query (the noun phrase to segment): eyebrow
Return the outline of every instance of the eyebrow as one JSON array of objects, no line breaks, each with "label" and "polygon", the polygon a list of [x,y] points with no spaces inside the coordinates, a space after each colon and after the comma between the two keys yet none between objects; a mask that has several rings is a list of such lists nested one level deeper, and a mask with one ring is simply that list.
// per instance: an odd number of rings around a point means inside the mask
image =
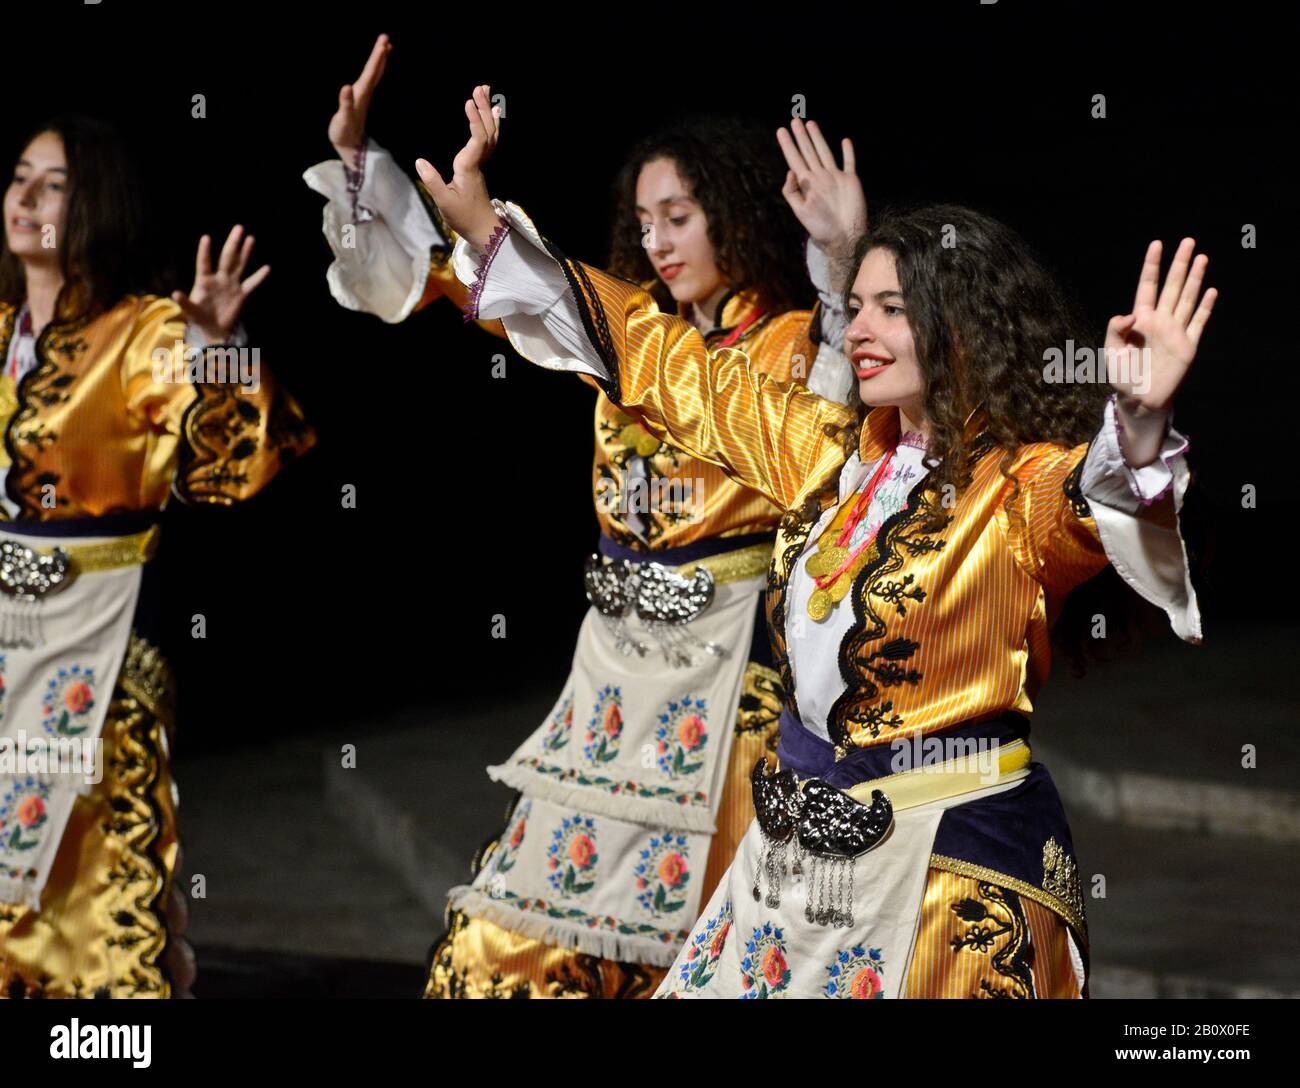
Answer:
[{"label": "eyebrow", "polygon": [[[893,296],[903,299],[904,297],[900,290],[889,289],[884,291],[878,292],[872,298],[878,302],[882,302],[887,298]],[[850,291],[845,296],[845,302],[856,301],[860,302],[861,299],[856,292]]]},{"label": "eyebrow", "polygon": [[[67,174],[67,170],[65,167],[57,166],[52,167],[48,167],[46,172],[59,172]],[[30,168],[33,164],[29,161],[25,159],[19,159],[17,163],[18,166],[26,166]]]},{"label": "eyebrow", "polygon": [[[674,204],[683,203],[691,203],[693,198],[683,195],[676,195],[664,198],[656,202],[656,206],[661,207]],[[642,212],[648,210],[639,203],[635,207],[636,212]]]}]

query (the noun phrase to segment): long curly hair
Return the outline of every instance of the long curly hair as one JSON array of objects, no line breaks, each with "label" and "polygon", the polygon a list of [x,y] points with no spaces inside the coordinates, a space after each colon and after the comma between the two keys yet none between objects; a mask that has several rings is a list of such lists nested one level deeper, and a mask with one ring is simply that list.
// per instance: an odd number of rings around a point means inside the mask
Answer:
[{"label": "long curly hair", "polygon": [[639,282],[654,281],[651,293],[663,309],[673,313],[677,306],[666,286],[658,279],[643,244],[643,235],[636,211],[636,183],[644,165],[658,159],[670,159],[704,212],[717,267],[734,290],[754,290],[764,308],[777,313],[808,306],[813,297],[803,265],[804,232],[781,193],[787,171],[773,133],[765,126],[737,118],[698,116],[674,125],[641,140],[631,152],[615,181],[609,268],[616,275]]},{"label": "long curly hair", "polygon": [[856,268],[870,250],[881,247],[892,253],[925,386],[924,408],[929,428],[928,464],[931,486],[942,492],[948,484],[959,494],[970,483],[972,461],[964,424],[972,411],[982,407],[986,420],[985,434],[1003,451],[1001,470],[1013,483],[1012,504],[1019,486],[1009,468],[1022,444],[1055,443],[1069,448],[1089,440],[1096,431],[1110,387],[1104,383],[1049,382],[1042,372],[1050,350],[1065,351],[1068,341],[1090,347],[1102,343],[1087,327],[1054,278],[1015,231],[987,215],[953,204],[887,211],[876,217],[857,247]]},{"label": "long curly hair", "polygon": [[[1020,448],[1028,443],[1052,443],[1071,448],[1087,441],[1096,433],[1110,388],[1105,382],[1048,382],[1042,373],[1050,350],[1066,351],[1067,340],[1084,347],[1102,344],[1101,331],[1088,328],[1055,279],[1016,231],[987,215],[953,204],[878,212],[856,250],[855,269],[872,249],[882,246],[892,254],[925,386],[923,400],[929,435],[927,454],[928,487],[941,495],[948,484],[958,496],[968,486],[976,459],[964,426],[971,411],[982,407],[986,420],[984,433],[1002,452],[999,468],[1012,484],[1007,500],[1008,515],[1018,519],[1019,482],[1010,468]],[[1111,648],[1129,645],[1135,617],[1131,595],[1109,568],[1070,594],[1054,628],[1054,640],[1079,673],[1088,658],[1106,660],[1107,649],[1089,635],[1090,617],[1099,611],[1111,617]],[[935,504],[925,522],[926,531],[938,531],[947,518],[942,504]],[[857,449],[856,434],[839,436],[848,449]]]}]

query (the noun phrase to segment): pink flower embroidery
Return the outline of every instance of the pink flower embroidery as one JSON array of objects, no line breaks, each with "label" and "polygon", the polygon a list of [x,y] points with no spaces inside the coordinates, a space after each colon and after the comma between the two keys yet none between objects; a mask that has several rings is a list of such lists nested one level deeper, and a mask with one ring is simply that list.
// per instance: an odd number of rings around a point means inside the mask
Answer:
[{"label": "pink flower embroidery", "polygon": [[670,888],[678,886],[682,881],[687,871],[687,866],[684,858],[678,853],[674,852],[667,855],[660,861],[658,868],[659,879]]},{"label": "pink flower embroidery", "polygon": [[698,715],[690,715],[682,721],[678,728],[678,737],[685,749],[689,751],[697,748],[703,741],[706,730],[703,722]]},{"label": "pink flower embroidery", "polygon": [[595,845],[587,834],[580,834],[575,836],[570,846],[569,855],[574,864],[580,869],[584,869],[588,867],[595,852]]},{"label": "pink flower embroidery", "polygon": [[767,949],[763,957],[762,969],[764,977],[769,986],[774,988],[782,983],[786,969],[786,961],[780,949],[774,946]]},{"label": "pink flower embroidery", "polygon": [[90,703],[92,695],[91,690],[85,682],[77,682],[69,686],[64,696],[64,703],[68,710],[74,714],[83,712]]},{"label": "pink flower embroidery", "polygon": [[36,827],[41,821],[45,814],[45,806],[42,800],[36,796],[29,796],[21,802],[17,810],[17,818],[21,826],[28,829]]},{"label": "pink flower embroidery", "polygon": [[853,978],[850,987],[851,997],[855,999],[871,999],[883,990],[883,984],[878,973],[870,967],[862,967]]}]

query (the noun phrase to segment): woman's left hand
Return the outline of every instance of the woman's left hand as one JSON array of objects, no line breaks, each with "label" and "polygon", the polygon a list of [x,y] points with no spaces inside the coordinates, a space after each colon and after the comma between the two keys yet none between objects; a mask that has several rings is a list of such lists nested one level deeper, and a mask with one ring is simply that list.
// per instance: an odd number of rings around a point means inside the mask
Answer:
[{"label": "woman's left hand", "polygon": [[266,265],[241,282],[240,278],[248,262],[254,243],[253,235],[245,237],[242,226],[237,225],[231,231],[222,249],[215,270],[211,264],[211,236],[203,235],[198,246],[194,284],[188,294],[177,290],[171,295],[189,321],[198,327],[211,345],[228,342],[235,327],[242,306],[248,297],[269,275],[270,267]]},{"label": "woman's left hand", "polygon": [[1218,293],[1211,287],[1198,299],[1208,259],[1203,253],[1192,260],[1196,244],[1192,238],[1184,238],[1177,250],[1162,290],[1158,291],[1163,243],[1153,240],[1147,251],[1131,313],[1112,317],[1106,330],[1106,358],[1115,376],[1111,383],[1133,407],[1144,413],[1168,413],[1176,393],[1189,370]]},{"label": "woman's left hand", "polygon": [[500,109],[492,104],[489,85],[475,86],[471,98],[465,102],[465,111],[469,124],[469,139],[454,159],[452,180],[447,183],[427,159],[416,159],[417,172],[448,226],[472,245],[481,248],[486,246],[500,221],[489,195],[482,167],[495,149],[500,134]]}]

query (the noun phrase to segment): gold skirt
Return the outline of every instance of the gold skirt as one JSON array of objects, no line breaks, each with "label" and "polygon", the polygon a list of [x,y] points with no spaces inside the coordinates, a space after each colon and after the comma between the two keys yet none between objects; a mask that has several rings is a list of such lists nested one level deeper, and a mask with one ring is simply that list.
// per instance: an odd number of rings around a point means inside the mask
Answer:
[{"label": "gold skirt", "polygon": [[103,778],[75,802],[37,912],[18,904],[0,903],[0,996],[17,998],[94,997],[170,997],[172,985],[163,961],[170,940],[166,909],[178,851],[172,781],[162,732],[171,722],[171,690],[166,663],[148,643],[133,634],[102,731]]},{"label": "gold skirt", "polygon": [[[1006,888],[932,867],[928,872],[917,941],[900,996],[912,998],[1081,997],[1072,965],[1065,922],[1049,909]],[[435,946],[424,998],[650,998],[669,968],[608,960],[525,937],[487,921],[449,909],[447,931]],[[770,670],[750,662],[745,678],[727,776],[703,881],[702,902],[706,904],[731,863],[754,816],[749,773],[762,753],[774,757],[783,694],[778,676]],[[474,876],[486,865],[496,844],[492,842],[480,852],[471,868]]]}]

